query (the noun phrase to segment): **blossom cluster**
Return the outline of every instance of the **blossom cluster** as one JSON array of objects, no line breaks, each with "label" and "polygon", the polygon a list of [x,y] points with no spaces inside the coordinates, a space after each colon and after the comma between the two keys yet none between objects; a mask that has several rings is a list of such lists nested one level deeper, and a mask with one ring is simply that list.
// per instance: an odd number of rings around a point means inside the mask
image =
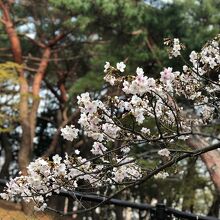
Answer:
[{"label": "blossom cluster", "polygon": [[[1,196],[6,199],[21,197],[26,201],[34,200],[37,206],[41,209],[46,208],[46,200],[53,192],[58,193],[62,190],[75,190],[80,188],[79,182],[83,182],[86,187],[94,187],[94,189],[102,189],[114,185],[116,188],[121,185],[140,180],[145,174],[137,158],[132,156],[132,151],[137,146],[141,147],[145,144],[160,143],[165,140],[168,147],[159,150],[158,154],[168,160],[172,159],[172,154],[168,148],[173,143],[180,139],[185,140],[192,134],[193,130],[201,126],[209,125],[214,119],[219,118],[218,110],[220,106],[218,95],[220,90],[219,74],[216,81],[209,77],[210,72],[220,67],[220,50],[219,46],[220,36],[205,45],[200,52],[193,51],[189,56],[190,64],[186,63],[181,69],[175,70],[171,67],[165,67],[160,73],[158,78],[148,77],[142,67],[137,67],[135,75],[127,75],[126,70],[126,65],[122,62],[117,63],[115,68],[107,61],[104,67],[104,80],[112,86],[117,86],[120,90],[117,95],[95,99],[87,92],[77,96],[80,113],[78,125],[85,135],[93,141],[90,151],[92,158],[88,157],[84,158],[80,156],[81,152],[78,148],[72,157],[66,155],[64,159],[56,154],[51,160],[40,158],[31,163],[28,167],[28,175],[17,177],[9,182],[5,192]],[[78,138],[79,129],[72,125],[68,125],[60,130],[64,139],[71,141]],[[174,57],[181,55],[181,47],[179,39],[175,39],[171,45],[171,52]],[[170,175],[164,170],[155,174],[155,178],[165,178]]]},{"label": "blossom cluster", "polygon": [[[103,165],[94,165],[85,158],[79,156],[71,157],[66,154],[64,160],[58,155],[53,156],[52,161],[46,160],[48,159],[39,158],[33,162],[31,162],[27,168],[27,175],[14,178],[7,184],[7,188],[5,192],[1,193],[1,197],[7,200],[18,197],[22,197],[25,202],[34,201],[36,205],[35,209],[43,211],[47,206],[47,198],[51,196],[53,192],[59,194],[61,190],[69,190],[74,191],[78,186],[78,182],[83,181],[95,188],[100,187],[104,184],[120,183],[127,179],[134,180],[141,177],[141,172],[139,167],[133,162],[133,158],[116,158],[117,167],[111,167],[109,163],[105,163],[105,166],[109,165],[109,170]],[[104,170],[109,175],[103,176]]]},{"label": "blossom cluster", "polygon": [[180,55],[181,45],[180,47],[180,42],[178,38],[174,38],[174,44],[172,50],[172,54],[175,58],[176,57]]},{"label": "blossom cluster", "polygon": [[171,58],[176,57],[181,55],[181,52],[180,52],[182,48],[183,50],[184,46],[180,44],[180,40],[177,38],[175,38],[172,40],[168,38],[167,40],[166,38],[164,44],[168,46],[170,46],[168,50],[169,54],[169,58]]},{"label": "blossom cluster", "polygon": [[158,153],[159,155],[164,156],[169,158],[170,154],[170,151],[166,148],[159,150]]},{"label": "blossom cluster", "polygon": [[162,171],[162,172],[157,173],[159,174],[154,175],[154,178],[157,179],[164,179],[168,177],[170,175],[166,172]]},{"label": "blossom cluster", "polygon": [[69,141],[72,141],[78,137],[78,135],[79,129],[76,129],[74,125],[68,126],[67,124],[67,126],[61,129],[61,134],[63,137],[65,139]]}]

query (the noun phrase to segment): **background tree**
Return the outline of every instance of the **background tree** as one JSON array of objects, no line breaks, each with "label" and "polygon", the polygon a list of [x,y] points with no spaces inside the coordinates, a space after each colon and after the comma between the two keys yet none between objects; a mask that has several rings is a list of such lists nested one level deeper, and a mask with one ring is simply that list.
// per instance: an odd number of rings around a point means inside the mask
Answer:
[{"label": "background tree", "polygon": [[[12,143],[18,147],[13,150],[16,154],[19,145],[20,152],[19,163],[24,173],[29,162],[34,157],[43,155],[50,156],[57,152],[61,154],[73,151],[72,145],[87,148],[90,142],[84,138],[78,143],[69,144],[64,141],[59,136],[57,131],[53,137],[54,130],[74,121],[77,112],[72,116],[75,111],[76,97],[78,93],[93,89],[94,97],[107,87],[102,85],[102,67],[107,58],[112,64],[119,60],[126,60],[129,64],[131,70],[137,66],[141,66],[148,71],[148,75],[153,75],[164,66],[169,65],[171,61],[166,57],[166,50],[162,47],[163,37],[180,37],[183,42],[189,45],[189,49],[198,49],[207,39],[217,34],[219,27],[219,19],[218,14],[219,2],[214,0],[202,1],[198,4],[193,1],[176,1],[171,4],[160,1],[134,1],[130,0],[110,1],[77,1],[73,0],[27,1],[14,2],[10,1],[1,1],[2,21],[1,29],[5,29],[6,34],[1,36],[2,47],[7,49],[11,47],[13,53],[9,54],[7,50],[2,50],[1,61],[11,60],[21,65],[23,69],[19,70],[21,99],[19,112],[22,126],[22,138],[15,144],[15,140],[19,135],[19,130],[10,135]],[[39,95],[43,100],[39,108]],[[175,60],[175,64],[178,68],[179,62]],[[114,91],[109,90],[110,94]]]}]

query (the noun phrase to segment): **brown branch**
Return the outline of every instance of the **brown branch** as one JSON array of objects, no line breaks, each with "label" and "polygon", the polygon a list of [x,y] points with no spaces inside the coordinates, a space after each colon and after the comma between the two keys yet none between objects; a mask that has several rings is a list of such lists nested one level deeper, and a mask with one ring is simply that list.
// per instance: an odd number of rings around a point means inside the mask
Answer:
[{"label": "brown branch", "polygon": [[56,36],[46,44],[43,43],[32,38],[25,34],[20,34],[20,35],[25,37],[29,40],[36,45],[41,48],[45,48],[44,49],[48,47],[52,48],[54,46],[60,41],[64,38],[69,34],[69,32],[67,33],[61,33],[61,34]]},{"label": "brown branch", "polygon": [[155,51],[155,48],[153,40],[149,37],[148,37],[146,41],[147,46],[153,55],[153,56],[156,60],[157,64],[161,67],[163,66],[157,55]]},{"label": "brown branch", "polygon": [[92,210],[103,204],[108,201],[112,198],[119,194],[127,189],[128,189],[137,185],[139,185],[143,183],[152,177],[165,169],[170,167],[176,163],[183,160],[184,159],[191,157],[199,156],[200,155],[216,149],[220,148],[220,143],[213,145],[200,149],[196,150],[192,153],[193,152],[187,153],[186,153],[178,157],[176,157],[164,164],[158,168],[154,170],[148,174],[140,180],[131,184],[127,186],[126,186],[117,192],[113,195],[109,197],[104,201],[97,206],[90,209]]},{"label": "brown branch", "polygon": [[53,39],[49,41],[47,45],[48,47],[52,47],[56,45],[58,42],[59,41],[60,41],[66,37],[70,32],[66,32],[68,33],[62,33],[59,35],[58,35]]},{"label": "brown branch", "polygon": [[10,50],[10,48],[0,48],[0,51],[5,51]]},{"label": "brown branch", "polygon": [[23,36],[29,40],[34,44],[41,48],[46,48],[46,45],[43,43],[32,38],[25,34],[20,34],[18,35]]},{"label": "brown branch", "polygon": [[[50,62],[54,61],[58,62],[60,61],[75,60],[83,56],[81,56],[80,54],[80,56],[76,56],[63,58],[50,58],[49,60]],[[37,62],[41,61],[41,58],[37,57],[29,56],[23,56],[23,58],[26,62],[28,60],[39,61]],[[2,55],[3,56],[7,56],[11,57],[11,55],[4,55],[6,54]],[[56,52],[58,51],[51,51],[51,53]]]},{"label": "brown branch", "polygon": [[31,68],[27,66],[24,66],[23,69],[28,71],[36,73],[37,71],[37,69]]},{"label": "brown branch", "polygon": [[0,7],[3,13],[2,14],[2,21],[5,27],[6,32],[9,38],[11,45],[11,47],[15,62],[19,64],[22,64],[22,51],[20,43],[16,30],[10,17],[9,8],[7,4],[4,4],[1,0],[0,3]]},{"label": "brown branch", "polygon": [[45,80],[44,78],[44,81],[47,87],[54,95],[57,99],[58,101],[62,103],[63,100],[62,99],[55,89],[53,87],[46,78]]},{"label": "brown branch", "polygon": [[46,69],[48,65],[49,60],[51,53],[51,49],[48,47],[44,49],[40,64],[39,63],[39,67],[36,74],[35,73],[33,84],[32,90],[33,96],[37,96],[37,97],[39,96],[40,86],[43,79],[45,75]]},{"label": "brown branch", "polygon": [[[57,75],[59,80],[58,81],[58,85],[60,90],[62,103],[66,103],[67,101],[67,92],[65,87],[66,75],[63,71],[64,70],[59,70],[59,67],[58,62],[56,59],[54,62],[57,68]],[[58,57],[58,55],[57,51],[54,55],[54,56],[57,60]]]},{"label": "brown branch", "polygon": [[[117,192],[110,196],[103,199],[103,201],[94,206],[90,208],[85,210],[81,210],[65,213],[66,214],[64,215],[69,215],[83,213],[94,210],[95,209],[98,207],[107,203],[113,198],[124,191],[132,187],[134,187],[137,185],[139,185],[151,178],[155,175],[167,168],[171,167],[171,166],[180,161],[187,158],[192,157],[198,156],[213,150],[220,148],[220,143],[213,145],[188,153],[185,153],[178,157],[175,157],[161,166],[154,170],[149,173],[141,179],[132,183],[131,183],[119,190]],[[54,211],[60,213],[60,214],[64,214],[63,212],[59,211],[53,209],[53,210]],[[52,210],[49,207],[47,208],[51,210]]]}]

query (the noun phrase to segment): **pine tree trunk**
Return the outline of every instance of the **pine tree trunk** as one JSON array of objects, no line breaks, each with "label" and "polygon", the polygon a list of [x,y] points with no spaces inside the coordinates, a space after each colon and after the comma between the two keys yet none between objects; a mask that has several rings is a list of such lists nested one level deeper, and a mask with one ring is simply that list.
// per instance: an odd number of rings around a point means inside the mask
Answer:
[{"label": "pine tree trunk", "polygon": [[[216,217],[219,217],[220,207],[219,205],[220,200],[219,200],[220,194],[220,152],[217,150],[213,150],[201,155],[200,157],[206,166],[216,190],[216,201],[219,201],[218,204],[218,208],[217,209],[215,204],[215,211]],[[204,148],[210,145],[206,140],[200,137],[194,136],[194,137],[189,139],[187,142],[190,147],[194,149],[199,149]]]}]

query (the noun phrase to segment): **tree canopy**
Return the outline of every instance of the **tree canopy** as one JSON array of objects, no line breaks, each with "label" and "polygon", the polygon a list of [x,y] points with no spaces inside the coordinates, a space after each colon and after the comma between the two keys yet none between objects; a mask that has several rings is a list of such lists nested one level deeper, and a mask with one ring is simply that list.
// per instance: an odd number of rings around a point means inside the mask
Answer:
[{"label": "tree canopy", "polygon": [[[77,108],[77,96],[82,93],[89,92],[92,100],[99,98],[104,102],[107,96],[121,95],[119,87],[112,88],[104,79],[103,67],[107,61],[116,69],[116,63],[123,61],[126,65],[127,77],[136,70],[137,66],[142,67],[149,78],[160,78],[160,74],[165,68],[172,66],[175,71],[182,71],[182,61],[187,59],[192,50],[199,51],[205,42],[215,37],[219,32],[220,17],[219,12],[220,4],[219,0],[193,1],[184,1],[176,0],[172,1],[114,0],[110,1],[102,0],[86,1],[74,0],[31,0],[9,1],[0,1],[1,18],[0,65],[0,90],[1,94],[0,113],[1,151],[6,165],[1,170],[0,176],[7,179],[16,175],[20,170],[26,174],[29,162],[41,156],[51,159],[57,153],[63,158],[66,152],[72,155],[78,148],[83,157],[91,156],[92,139],[85,136],[84,132],[80,133],[80,138],[70,142],[66,141],[60,136],[61,130],[67,125],[74,124],[78,121],[79,115]],[[171,168],[173,175],[165,180],[152,179],[142,185],[139,190],[130,190],[130,198],[138,198],[143,202],[150,202],[154,199],[167,202],[170,206],[182,204],[182,209],[212,214],[217,216],[218,211],[217,206],[220,200],[216,184],[208,172],[211,165],[203,158],[205,165],[196,157],[192,159],[188,159]],[[130,151],[133,156],[147,152],[146,158],[140,159],[141,164],[151,170],[159,161],[164,162],[159,156],[151,158],[151,152],[167,144],[165,142],[155,146],[147,144],[142,147],[136,147]],[[163,45],[164,39],[170,43],[173,38],[179,38],[182,45],[187,47],[181,52],[182,58],[170,59],[167,52],[167,47]],[[175,143],[182,150],[190,150],[189,143],[180,140]],[[212,69],[208,74],[213,81],[217,81],[219,69]],[[126,126],[131,125],[133,118],[128,114],[123,120]],[[177,101],[184,103],[184,108],[188,108],[192,103],[181,97]],[[146,123],[150,129],[155,130],[155,122],[152,118]],[[212,163],[217,163],[219,156],[217,152],[213,150]],[[214,128],[206,128],[206,132],[218,132],[219,128],[217,124]],[[199,140],[190,144],[192,150]],[[112,147],[119,146],[121,142],[115,142]],[[204,202],[208,197],[209,207]],[[126,198],[127,194],[120,196]]]}]

